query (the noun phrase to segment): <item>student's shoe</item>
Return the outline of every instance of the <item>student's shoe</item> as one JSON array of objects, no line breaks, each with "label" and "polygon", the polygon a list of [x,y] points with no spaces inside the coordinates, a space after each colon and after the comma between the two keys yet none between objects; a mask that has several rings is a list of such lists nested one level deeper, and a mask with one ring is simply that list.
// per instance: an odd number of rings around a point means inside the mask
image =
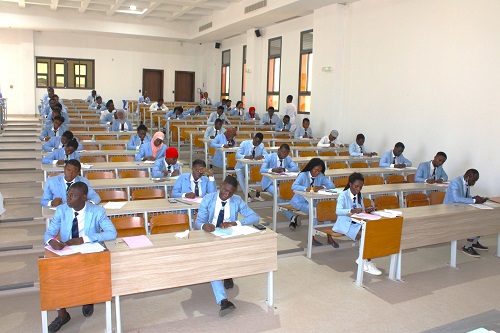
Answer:
[{"label": "student's shoe", "polygon": [[249,195],[247,198],[247,203],[251,203],[253,200],[251,196]]},{"label": "student's shoe", "polygon": [[230,279],[224,279],[224,288],[227,289],[232,289],[234,287],[234,283],[232,278],[228,278]]},{"label": "student's shoe", "polygon": [[478,242],[474,244],[472,244],[472,247],[476,250],[488,250],[488,247],[486,246],[484,246]]},{"label": "student's shoe", "polygon": [[[363,260],[363,268],[364,272],[369,273],[367,274],[377,275],[377,276],[382,274],[382,272],[377,268],[375,264],[370,261],[366,260]],[[356,259],[356,264],[359,264],[359,259]]]},{"label": "student's shoe", "polygon": [[69,314],[70,313],[67,313],[67,317],[63,319],[64,318],[56,317],[48,327],[48,331],[49,333],[53,333],[59,331],[60,328],[68,322],[69,322],[71,318]]},{"label": "student's shoe", "polygon": [[314,238],[312,240],[312,245],[315,246],[322,246],[323,244]]},{"label": "student's shoe", "polygon": [[82,313],[84,316],[85,317],[91,317],[94,312],[94,304],[89,304],[87,305],[83,305],[82,308]]},{"label": "student's shoe", "polygon": [[219,312],[219,316],[222,317],[232,312],[236,308],[234,304],[226,299],[223,299],[221,302],[221,308]]},{"label": "student's shoe", "polygon": [[329,238],[328,243],[329,244],[331,245],[335,248],[339,248],[340,246],[337,242],[332,239],[331,241]]},{"label": "student's shoe", "polygon": [[468,247],[464,246],[462,249],[462,252],[468,255],[473,257],[480,258],[480,257],[479,253],[476,252],[473,247]]},{"label": "student's shoe", "polygon": [[296,223],[294,222],[290,222],[289,227],[290,230],[295,231],[297,227]]},{"label": "student's shoe", "polygon": [[254,196],[254,200],[258,201],[263,202],[266,200],[264,199],[260,196],[256,196],[255,198]]}]

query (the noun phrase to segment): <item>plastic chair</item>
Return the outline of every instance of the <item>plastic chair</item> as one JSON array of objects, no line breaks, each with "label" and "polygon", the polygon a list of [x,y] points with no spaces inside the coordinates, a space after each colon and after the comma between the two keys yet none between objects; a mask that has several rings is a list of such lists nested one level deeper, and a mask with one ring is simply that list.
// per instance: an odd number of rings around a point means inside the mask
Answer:
[{"label": "plastic chair", "polygon": [[147,178],[148,176],[148,171],[142,170],[125,170],[127,171],[123,171],[119,172],[119,178]]},{"label": "plastic chair", "polygon": [[407,207],[413,207],[424,206],[428,206],[429,204],[429,200],[427,199],[423,199],[425,200],[416,200],[410,201],[407,205]]},{"label": "plastic chair", "polygon": [[134,160],[134,156],[110,156],[109,159],[110,162],[133,162]]},{"label": "plastic chair", "polygon": [[366,162],[351,162],[349,165],[350,168],[368,168],[368,163]]},{"label": "plastic chair", "polygon": [[84,144],[82,145],[85,150],[99,150],[99,147],[96,145],[88,144]]},{"label": "plastic chair", "polygon": [[386,183],[389,184],[393,184],[406,183],[406,181],[403,175],[388,175],[386,178]]},{"label": "plastic chair", "polygon": [[109,134],[111,135],[99,135],[95,136],[95,139],[98,140],[113,140],[117,137],[113,134],[114,135]]},{"label": "plastic chair", "polygon": [[106,162],[106,160],[104,156],[84,156],[80,157],[80,162],[85,163],[101,163]]},{"label": "plastic chair", "polygon": [[399,202],[397,196],[379,196],[373,200],[376,208],[377,208],[377,210],[389,209],[393,209],[400,208]]},{"label": "plastic chair", "polygon": [[429,196],[430,201],[430,205],[434,205],[441,204],[443,203],[446,192],[431,192]]},{"label": "plastic chair", "polygon": [[117,232],[117,237],[126,237],[133,236],[146,235],[144,219],[141,217],[129,216],[124,217],[114,217],[110,218]]},{"label": "plastic chair", "polygon": [[116,178],[114,171],[99,171],[95,172],[87,172],[84,177],[90,180],[95,179],[112,179]]},{"label": "plastic chair", "polygon": [[371,167],[369,168],[375,168],[380,166],[379,163],[379,161],[372,161],[374,162],[370,162],[369,166]]},{"label": "plastic chair", "polygon": [[382,176],[369,175],[364,177],[365,181],[364,180],[364,185],[381,185],[385,182],[384,181]]},{"label": "plastic chair", "polygon": [[189,219],[188,214],[161,214],[151,218],[149,223],[150,225],[150,233],[153,234],[180,232],[187,230],[190,230]]},{"label": "plastic chair", "polygon": [[374,207],[373,206],[372,202],[370,198],[367,198],[363,197],[363,202],[365,209],[368,208]]},{"label": "plastic chair", "polygon": [[406,196],[406,203],[407,207],[410,207],[410,204],[412,201],[427,200],[427,198],[426,194],[422,193],[412,193],[407,195]]},{"label": "plastic chair", "polygon": [[318,156],[316,152],[314,151],[300,151],[299,149],[299,154],[298,152],[299,157],[316,157]]},{"label": "plastic chair", "polygon": [[410,183],[414,183],[415,181],[415,174],[408,174],[406,178],[407,178],[407,182]]},{"label": "plastic chair", "polygon": [[348,167],[347,163],[343,162],[332,162],[334,163],[330,163],[328,166],[329,169],[343,169],[348,168]]},{"label": "plastic chair", "polygon": [[236,164],[236,154],[234,153],[227,153],[226,158],[227,156],[226,161],[227,165],[226,166],[226,170],[234,170],[234,168]]},{"label": "plastic chair", "polygon": [[125,146],[123,145],[103,145],[102,148],[102,150],[125,150]]},{"label": "plastic chair", "polygon": [[345,188],[349,181],[348,177],[341,177],[334,180],[334,184],[336,188]]},{"label": "plastic chair", "polygon": [[165,191],[160,189],[156,189],[148,188],[146,189],[139,189],[132,191],[131,196],[131,200],[141,200],[158,199],[165,198]]},{"label": "plastic chair", "polygon": [[[294,193],[292,189],[291,188],[294,182],[295,181],[285,181],[279,183],[279,195],[280,199],[288,201],[290,201],[294,195]],[[289,204],[284,204],[282,205],[278,205],[278,209],[282,211],[290,211],[298,215],[307,215],[301,211],[296,209],[292,206]]]},{"label": "plastic chair", "polygon": [[349,151],[342,151],[341,153],[340,151],[338,155],[341,156],[350,156],[350,155]]},{"label": "plastic chair", "polygon": [[101,198],[101,202],[113,202],[128,201],[128,199],[127,192],[123,190],[96,190],[96,192],[99,196]]},{"label": "plastic chair", "polygon": [[334,151],[324,151],[320,152],[319,156],[338,156],[338,154]]}]

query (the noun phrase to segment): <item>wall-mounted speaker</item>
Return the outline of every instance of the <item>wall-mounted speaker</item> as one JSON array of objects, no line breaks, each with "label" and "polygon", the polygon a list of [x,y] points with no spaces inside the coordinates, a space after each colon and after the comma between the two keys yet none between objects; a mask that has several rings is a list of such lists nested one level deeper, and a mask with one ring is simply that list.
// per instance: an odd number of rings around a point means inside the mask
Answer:
[{"label": "wall-mounted speaker", "polygon": [[221,45],[221,43],[217,42],[215,44],[215,48],[218,49],[220,49]]},{"label": "wall-mounted speaker", "polygon": [[256,29],[255,32],[256,37],[261,37],[261,33],[259,29]]}]

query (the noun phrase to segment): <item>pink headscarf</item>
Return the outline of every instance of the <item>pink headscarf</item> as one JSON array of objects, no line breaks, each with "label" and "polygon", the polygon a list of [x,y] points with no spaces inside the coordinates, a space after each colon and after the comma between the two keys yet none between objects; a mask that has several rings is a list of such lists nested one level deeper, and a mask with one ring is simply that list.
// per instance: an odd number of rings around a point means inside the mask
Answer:
[{"label": "pink headscarf", "polygon": [[152,152],[152,156],[156,158],[158,151],[162,148],[163,144],[157,147],[154,144],[157,139],[161,139],[163,142],[164,138],[164,133],[160,131],[159,131],[155,133],[151,141]]}]

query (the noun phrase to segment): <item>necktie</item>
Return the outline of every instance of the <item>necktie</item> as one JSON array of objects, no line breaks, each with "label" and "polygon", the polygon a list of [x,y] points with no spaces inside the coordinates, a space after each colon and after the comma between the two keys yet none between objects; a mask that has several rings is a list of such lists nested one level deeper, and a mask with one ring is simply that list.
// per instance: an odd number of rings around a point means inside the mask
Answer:
[{"label": "necktie", "polygon": [[435,178],[436,169],[434,166],[432,174],[432,178]]},{"label": "necktie", "polygon": [[124,131],[125,130],[124,125],[126,124],[122,123],[121,126],[121,131]]},{"label": "necktie", "polygon": [[313,187],[314,186],[314,182],[315,178],[313,177],[311,177],[311,180],[310,187]]},{"label": "necktie", "polygon": [[65,164],[69,159],[69,155],[65,155],[65,160],[64,158]]},{"label": "necktie", "polygon": [[255,156],[256,152],[255,151],[256,147],[254,145],[252,152],[252,159],[256,157]]},{"label": "necktie", "polygon": [[270,124],[272,124],[272,118],[270,116],[269,123]]},{"label": "necktie", "polygon": [[72,182],[66,182],[67,188],[66,187],[66,192],[67,192],[72,184]]},{"label": "necktie", "polygon": [[280,165],[278,166],[281,168],[283,168],[283,161],[281,158],[279,161]]},{"label": "necktie", "polygon": [[215,131],[215,136],[219,135],[218,134],[218,130]]},{"label": "necktie", "polygon": [[396,157],[394,156],[392,164],[396,164]]},{"label": "necktie", "polygon": [[217,221],[216,227],[219,227],[222,222],[223,224],[224,216],[224,208],[227,202],[223,202],[223,201],[221,202],[222,206],[221,209],[220,209]]},{"label": "necktie", "polygon": [[171,170],[172,165],[167,165],[167,170],[169,175],[172,173]]},{"label": "necktie", "polygon": [[57,130],[54,130],[54,136],[57,136]]},{"label": "necktie", "polygon": [[466,186],[466,198],[469,198],[470,196],[470,188],[467,184]]},{"label": "necktie", "polygon": [[360,153],[363,153],[363,149],[362,146],[359,146]]},{"label": "necktie", "polygon": [[197,198],[198,197],[200,196],[199,189],[199,184],[198,186],[199,181],[200,180],[194,182],[195,184],[194,192]]},{"label": "necktie", "polygon": [[354,196],[353,199],[352,207],[355,209],[356,208],[357,208],[356,200],[356,196]]},{"label": "necktie", "polygon": [[144,142],[144,139],[143,141],[142,139],[140,144],[141,146]]},{"label": "necktie", "polygon": [[75,212],[75,216],[73,220],[72,227],[72,238],[79,238],[79,231],[78,224],[78,220],[77,218],[78,214],[79,213]]}]

